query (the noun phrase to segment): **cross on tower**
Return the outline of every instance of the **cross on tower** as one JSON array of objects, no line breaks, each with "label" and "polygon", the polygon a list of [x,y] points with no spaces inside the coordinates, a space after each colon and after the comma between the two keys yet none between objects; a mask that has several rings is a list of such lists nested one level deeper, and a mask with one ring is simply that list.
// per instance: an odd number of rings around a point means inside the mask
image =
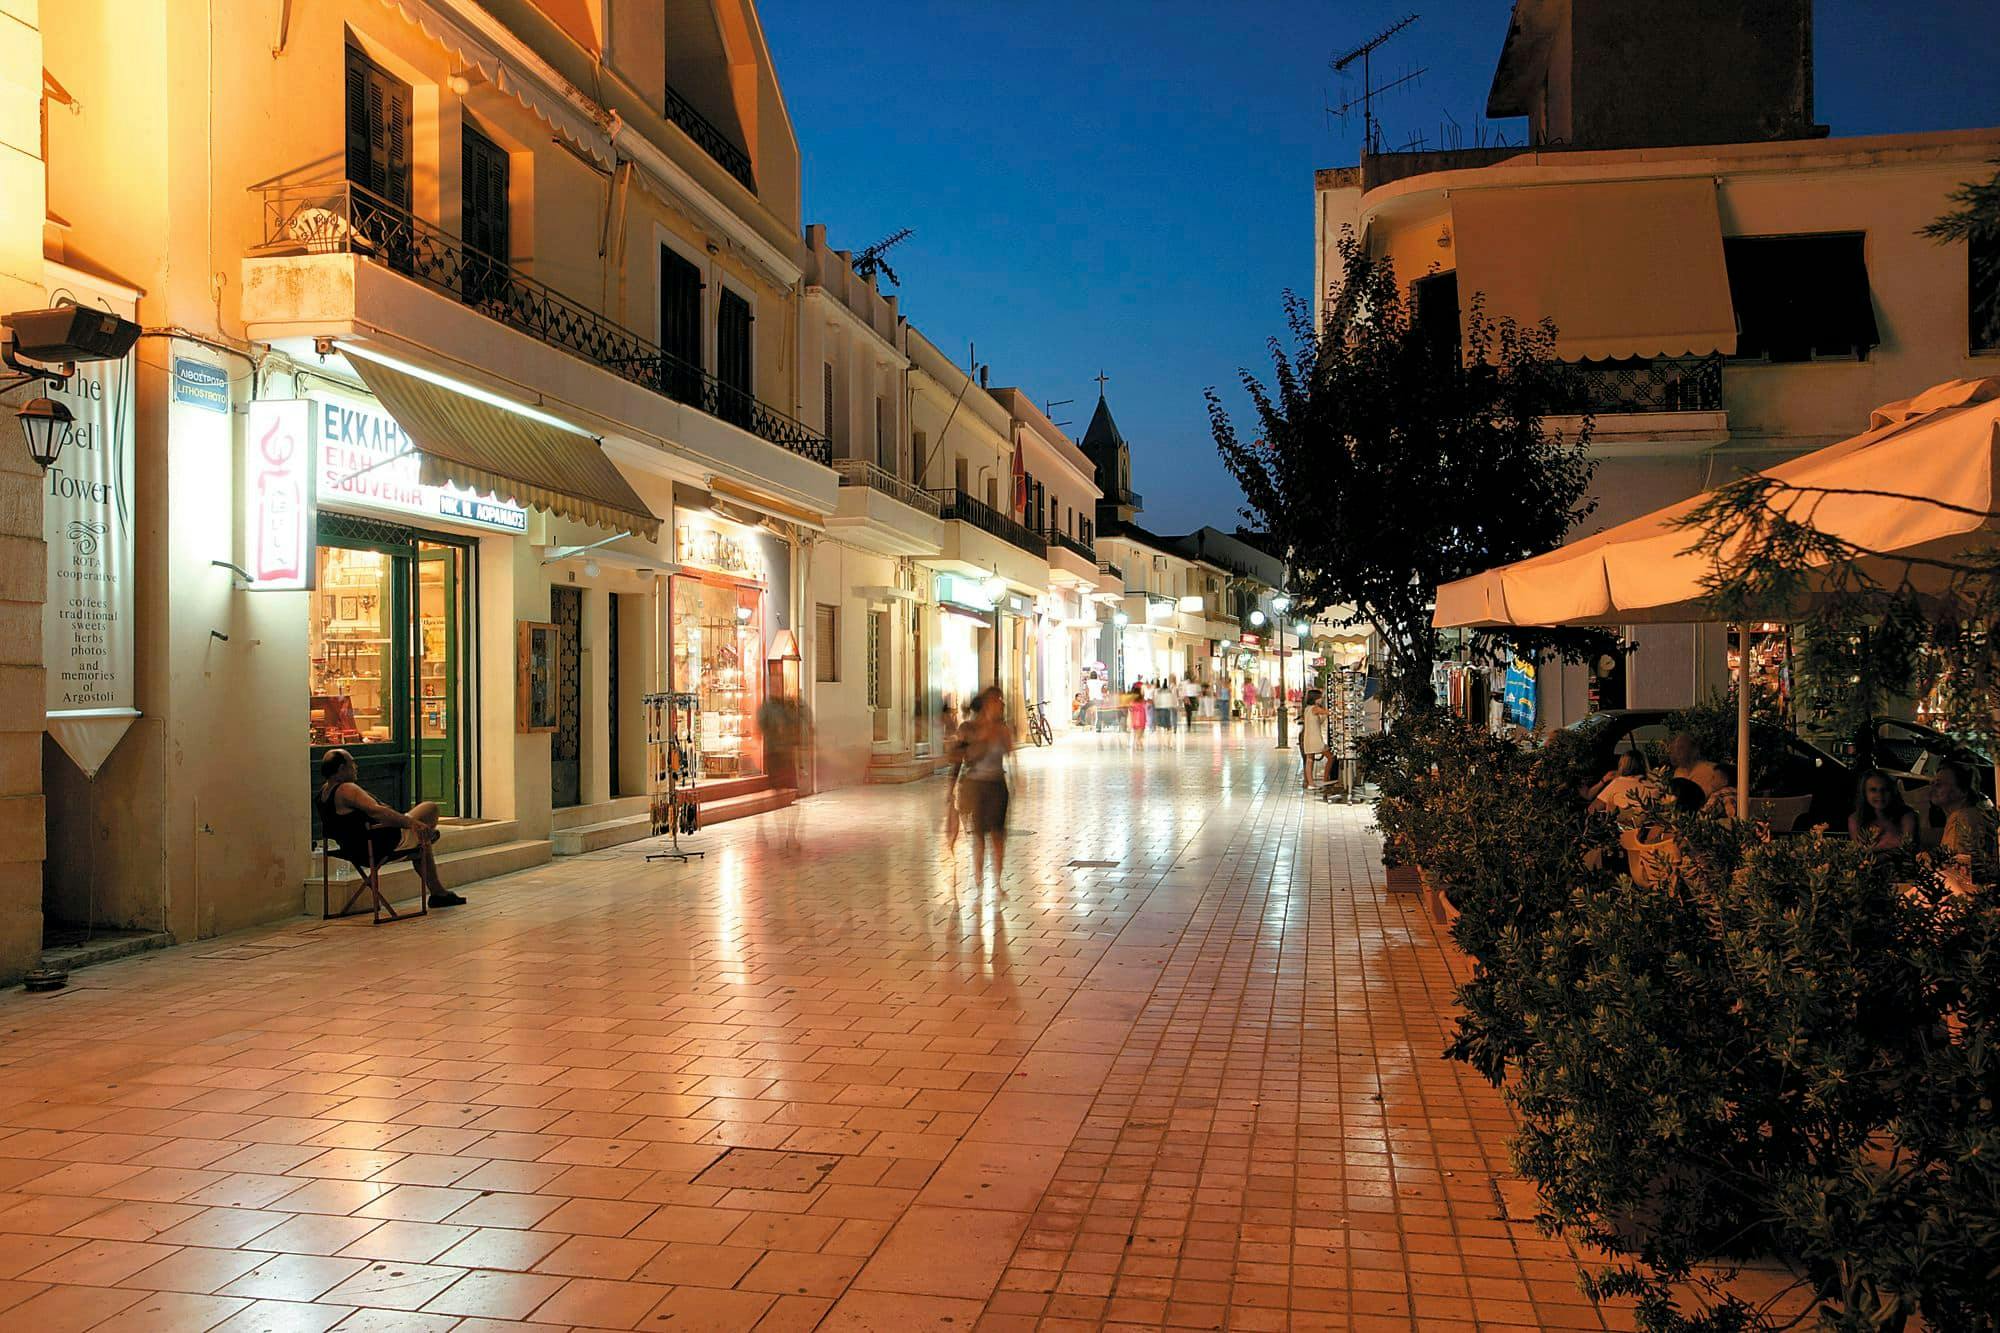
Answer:
[{"label": "cross on tower", "polygon": [[1104,386],[1109,377],[1101,369],[1099,374],[1095,379],[1100,387],[1100,398],[1104,398]]}]

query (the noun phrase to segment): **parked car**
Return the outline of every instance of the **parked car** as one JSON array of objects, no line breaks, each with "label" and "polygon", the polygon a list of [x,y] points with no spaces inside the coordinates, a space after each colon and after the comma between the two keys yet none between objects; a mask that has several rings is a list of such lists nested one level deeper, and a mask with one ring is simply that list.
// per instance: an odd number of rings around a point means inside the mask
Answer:
[{"label": "parked car", "polygon": [[[1853,807],[1855,771],[1836,757],[1789,732],[1779,734],[1782,753],[1774,760],[1767,754],[1756,759],[1759,770],[1775,774],[1773,779],[1752,790],[1753,808],[1785,831],[1802,832],[1821,822],[1843,832]],[[1595,749],[1603,768],[1608,771],[1621,753],[1636,750],[1650,756],[1658,754],[1671,736],[1666,709],[1628,709],[1602,711],[1579,720],[1572,728],[1596,728]],[[1706,756],[1713,762],[1734,763],[1734,754]]]},{"label": "parked car", "polygon": [[1880,716],[1873,717],[1854,742],[1854,765],[1858,769],[1877,767],[1901,779],[1907,792],[1925,788],[1941,763],[1953,759],[1974,769],[1982,793],[1992,799],[1996,791],[1996,766],[1994,758],[1981,747],[1919,723],[1903,719]]}]

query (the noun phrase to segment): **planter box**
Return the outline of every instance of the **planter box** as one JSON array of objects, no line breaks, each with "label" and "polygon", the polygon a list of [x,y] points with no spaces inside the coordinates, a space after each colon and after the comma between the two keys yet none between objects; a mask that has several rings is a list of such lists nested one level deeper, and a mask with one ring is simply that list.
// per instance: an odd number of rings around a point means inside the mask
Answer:
[{"label": "planter box", "polygon": [[1420,872],[1413,866],[1396,866],[1385,868],[1386,886],[1389,893],[1417,893],[1421,891]]}]

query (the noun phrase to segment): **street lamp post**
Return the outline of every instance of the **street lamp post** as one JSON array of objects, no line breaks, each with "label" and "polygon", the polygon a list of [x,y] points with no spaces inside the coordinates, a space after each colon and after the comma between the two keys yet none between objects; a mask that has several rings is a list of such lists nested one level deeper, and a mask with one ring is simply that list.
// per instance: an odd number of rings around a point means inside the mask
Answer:
[{"label": "street lamp post", "polygon": [[1274,621],[1278,642],[1279,670],[1276,739],[1277,748],[1284,749],[1288,747],[1288,705],[1286,663],[1286,625],[1285,614],[1291,606],[1291,598],[1282,594],[1273,599],[1273,606],[1278,614]]}]

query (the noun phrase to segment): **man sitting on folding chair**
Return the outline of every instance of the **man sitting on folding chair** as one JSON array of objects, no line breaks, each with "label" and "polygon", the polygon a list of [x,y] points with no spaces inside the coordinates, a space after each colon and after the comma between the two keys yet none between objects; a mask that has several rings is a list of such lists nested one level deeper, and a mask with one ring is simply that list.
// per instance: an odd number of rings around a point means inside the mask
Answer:
[{"label": "man sitting on folding chair", "polygon": [[380,802],[359,785],[355,759],[345,749],[333,749],[321,758],[317,804],[325,837],[365,876],[391,861],[410,859],[433,908],[461,905],[467,900],[445,889],[439,880],[433,846],[437,839],[439,811],[435,802],[423,802],[402,814]]}]

